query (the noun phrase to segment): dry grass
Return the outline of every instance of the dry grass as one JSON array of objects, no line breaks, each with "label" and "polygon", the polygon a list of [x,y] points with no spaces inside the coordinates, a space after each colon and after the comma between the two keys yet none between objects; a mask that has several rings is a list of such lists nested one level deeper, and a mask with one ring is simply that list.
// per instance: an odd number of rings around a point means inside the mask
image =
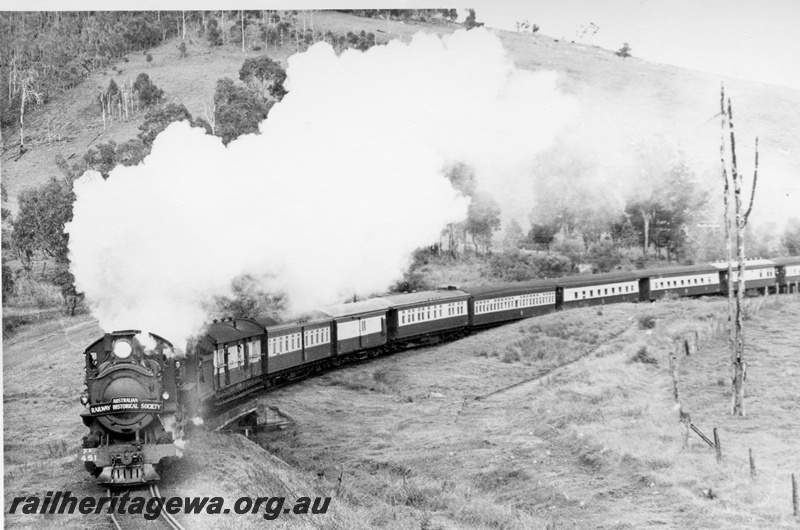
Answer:
[{"label": "dry grass", "polygon": [[[352,369],[349,379],[368,379],[386,363],[402,382],[397,393],[381,394],[365,389],[347,389],[345,395],[315,380],[276,393],[268,398],[299,421],[293,432],[269,435],[268,447],[304,470],[337,476],[337,469],[353,477],[352,494],[369,506],[370,524],[376,527],[508,528],[667,527],[742,528],[791,527],[787,471],[797,467],[793,436],[798,420],[790,416],[797,405],[796,361],[776,357],[774,395],[766,402],[758,377],[749,389],[751,416],[743,421],[727,417],[727,390],[716,383],[727,371],[724,333],[718,331],[717,318],[724,313],[725,301],[711,299],[608,306],[598,316],[595,307],[542,317],[492,330],[438,348],[408,352]],[[712,451],[696,438],[689,450],[682,450],[667,358],[675,349],[675,339],[696,334],[700,341],[700,350],[680,360],[684,406],[701,429],[719,426],[730,453],[722,467],[716,465]],[[799,301],[786,298],[768,303],[751,321],[766,328],[751,338],[752,369],[774,350],[771,338],[797,338],[797,330],[785,331],[800,313]],[[579,337],[570,348],[588,348],[591,354],[540,379],[512,387],[513,383],[526,380],[570,349],[558,347],[572,331]],[[742,460],[751,445],[763,462],[764,476],[752,484]],[[639,317],[651,316],[659,322],[655,329],[638,329]],[[531,367],[524,364],[526,350],[546,352]],[[642,349],[659,364],[628,362]],[[510,388],[475,402],[472,398],[505,387]]]}]

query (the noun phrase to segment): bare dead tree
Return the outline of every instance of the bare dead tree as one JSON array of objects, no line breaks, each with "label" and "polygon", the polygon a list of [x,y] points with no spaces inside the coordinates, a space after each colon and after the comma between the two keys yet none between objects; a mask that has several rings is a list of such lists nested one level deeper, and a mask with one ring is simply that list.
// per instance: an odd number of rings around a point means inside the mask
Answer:
[{"label": "bare dead tree", "polygon": [[735,339],[735,326],[734,328],[735,315],[733,281],[732,241],[731,232],[731,221],[729,200],[730,190],[730,185],[725,157],[725,136],[727,121],[727,116],[725,112],[724,98],[724,84],[721,89],[721,98],[720,102],[721,108],[721,132],[720,157],[724,187],[723,192],[725,237],[727,256],[728,300],[727,306],[728,310],[729,344],[732,351],[734,351]]},{"label": "bare dead tree", "polygon": [[246,52],[245,51],[245,24],[243,10],[240,10],[241,24],[241,31],[242,49],[242,53]]},{"label": "bare dead tree", "polygon": [[[730,98],[725,103],[724,86],[721,91],[721,111],[723,122],[723,133],[721,151],[723,174],[725,180],[726,228],[731,221],[728,214],[730,189],[729,180],[733,185],[738,267],[738,282],[735,309],[735,318],[731,320],[733,342],[732,347],[732,381],[731,414],[745,416],[744,395],[744,383],[747,365],[744,357],[745,343],[743,325],[744,316],[743,311],[745,288],[745,229],[753,207],[758,175],[758,137],[755,141],[755,152],[754,173],[748,207],[744,211],[742,197],[742,186],[743,176],[739,172],[737,163],[732,106]],[[730,164],[725,163],[725,129],[729,132]],[[732,260],[728,260],[729,271],[728,280],[729,298],[733,289]],[[729,236],[728,245],[729,250],[731,244]]]},{"label": "bare dead tree", "polygon": [[24,152],[24,116],[26,108],[30,103],[31,106],[43,103],[43,96],[39,89],[34,71],[28,71],[21,81],[20,86],[21,90],[20,111],[19,121],[20,123],[20,153]]},{"label": "bare dead tree", "polygon": [[210,112],[208,106],[203,102],[204,114],[206,119],[210,126],[212,130],[212,135],[215,135],[215,128],[216,106],[216,101],[212,100]]}]

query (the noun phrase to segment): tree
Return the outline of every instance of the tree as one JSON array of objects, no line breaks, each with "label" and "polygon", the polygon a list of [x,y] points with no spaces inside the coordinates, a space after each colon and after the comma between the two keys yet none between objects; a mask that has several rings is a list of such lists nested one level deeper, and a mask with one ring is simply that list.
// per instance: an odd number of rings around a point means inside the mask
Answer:
[{"label": "tree", "polygon": [[507,249],[516,249],[524,239],[525,235],[521,226],[516,220],[512,219],[508,224],[505,231],[505,235],[503,241],[503,247]]},{"label": "tree", "polygon": [[137,77],[133,85],[133,89],[138,95],[139,100],[144,107],[148,107],[160,103],[163,99],[164,91],[154,84],[146,73],[140,73]]},{"label": "tree", "polygon": [[286,72],[281,66],[279,62],[273,60],[266,55],[246,59],[239,71],[239,76],[240,80],[260,93],[265,98],[269,96],[280,101],[287,92],[283,85],[286,78]]},{"label": "tree", "polygon": [[117,164],[117,144],[112,139],[108,142],[103,144],[98,144],[96,148],[92,148],[85,154],[83,158],[88,169],[93,169],[101,173],[104,178],[108,178],[109,173]]},{"label": "tree", "polygon": [[162,108],[157,108],[150,111],[145,115],[144,122],[140,125],[138,137],[145,146],[149,149],[158,134],[159,134],[171,123],[177,121],[192,121],[192,116],[183,104],[170,103]]},{"label": "tree", "polygon": [[465,230],[471,235],[477,251],[482,244],[486,252],[490,251],[492,234],[499,229],[501,225],[500,214],[500,208],[496,201],[489,195],[484,193],[477,193],[468,207],[467,218],[464,226]]},{"label": "tree", "polygon": [[546,224],[539,224],[536,223],[532,224],[527,236],[528,241],[540,248],[543,248],[548,251],[554,239],[560,228],[558,224],[554,223]]},{"label": "tree", "polygon": [[561,239],[551,245],[551,248],[554,253],[565,256],[570,260],[571,264],[570,272],[577,269],[578,264],[582,263],[585,255],[585,246],[579,239]]},{"label": "tree", "polygon": [[269,315],[276,318],[280,317],[286,309],[286,300],[284,294],[265,291],[256,278],[250,275],[243,275],[234,279],[231,283],[231,297],[223,296],[215,298],[208,309],[208,313],[219,318],[230,317],[243,318]]},{"label": "tree", "polygon": [[[460,162],[446,168],[444,172],[454,189],[458,190],[463,196],[472,198],[476,192],[476,177],[473,169],[465,164]],[[465,234],[463,223],[450,223],[441,235],[447,235],[448,247],[449,251],[454,258],[456,255],[457,249],[461,242],[466,243],[461,236]]]},{"label": "tree", "polygon": [[631,55],[630,53],[631,49],[628,43],[624,43],[622,47],[618,50],[614,54],[621,57],[624,59],[630,56]]},{"label": "tree", "polygon": [[787,221],[781,240],[789,255],[795,256],[800,255],[800,218],[794,217]]},{"label": "tree", "polygon": [[620,221],[612,226],[611,235],[616,244],[629,249],[633,246],[639,243],[639,234],[634,227],[627,215],[624,215]]},{"label": "tree", "polygon": [[75,316],[77,307],[84,298],[84,294],[77,291],[75,287],[75,280],[74,276],[69,270],[69,263],[65,261],[58,261],[53,274],[53,281],[60,289],[64,302],[66,308],[70,316]]},{"label": "tree", "polygon": [[587,261],[593,265],[593,272],[608,272],[613,270],[619,266],[624,261],[624,256],[620,250],[609,240],[604,240],[592,244],[589,248],[587,255]]},{"label": "tree", "polygon": [[28,70],[21,80],[19,121],[20,125],[20,145],[19,149],[22,154],[25,150],[24,119],[25,112],[27,107],[43,103],[44,99],[42,91],[39,89],[36,72],[33,70]]},{"label": "tree", "polygon": [[258,132],[258,125],[266,118],[274,102],[264,100],[261,96],[245,87],[235,85],[229,77],[218,80],[214,98],[215,110],[215,124],[214,128],[216,135],[222,138],[223,143],[227,145],[231,141],[241,135]]},{"label": "tree", "polygon": [[211,18],[208,22],[206,28],[205,34],[208,41],[212,46],[221,46],[223,43],[223,39],[222,34],[220,30],[218,21],[214,18]]},{"label": "tree", "polygon": [[[744,359],[745,343],[743,325],[743,309],[745,285],[745,229],[753,207],[758,175],[758,137],[755,141],[755,158],[753,179],[748,207],[744,211],[742,199],[742,185],[743,175],[739,174],[736,153],[732,105],[729,97],[726,103],[723,85],[720,98],[722,138],[720,152],[725,196],[726,237],[728,235],[728,280],[729,302],[733,291],[733,283],[731,245],[729,206],[729,196],[733,187],[734,217],[736,232],[738,267],[738,285],[734,315],[729,314],[729,323],[731,327],[732,384],[731,413],[745,416],[744,395],[744,382],[746,371],[746,363]],[[728,134],[730,162],[726,161],[726,130]]]},{"label": "tree", "polygon": [[[185,40],[186,34],[186,24],[187,18],[191,16],[191,14],[187,15],[187,11],[181,11],[181,16],[182,28],[181,37],[182,41]],[[185,47],[184,45],[182,52],[183,52],[183,56],[185,56]]]},{"label": "tree", "polygon": [[482,22],[476,22],[476,14],[474,9],[468,9],[469,14],[467,16],[464,22],[464,27],[468,30],[472,29],[476,27],[480,27],[484,25]]},{"label": "tree", "polygon": [[72,206],[75,198],[71,182],[53,178],[44,185],[38,188],[24,190],[19,197],[19,211],[16,218],[13,222],[12,245],[26,269],[30,269],[32,259],[37,251],[61,262],[66,262],[68,253],[68,235],[64,233],[64,226],[72,217]]}]

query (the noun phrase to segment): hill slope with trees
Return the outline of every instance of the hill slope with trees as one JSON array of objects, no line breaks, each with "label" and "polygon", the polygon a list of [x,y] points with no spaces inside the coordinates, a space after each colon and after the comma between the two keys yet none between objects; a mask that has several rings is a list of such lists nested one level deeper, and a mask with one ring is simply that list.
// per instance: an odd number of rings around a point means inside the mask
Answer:
[{"label": "hill slope with trees", "polygon": [[[363,51],[396,38],[407,42],[418,31],[444,35],[461,28],[452,10],[278,12],[274,11],[15,13],[2,14],[3,136],[2,173],[4,200],[4,285],[12,295],[15,277],[35,271],[57,286],[73,311],[79,295],[72,290],[62,226],[71,215],[62,206],[70,202],[70,183],[87,169],[96,169],[106,176],[117,164],[135,165],[146,156],[156,135],[172,121],[186,119],[229,142],[241,134],[252,133],[286,92],[283,86],[287,57],[325,40],[339,53],[347,49]],[[535,25],[520,25],[520,32],[495,31],[518,68],[556,71],[558,88],[581,101],[582,121],[564,134],[556,146],[541,155],[534,178],[538,189],[522,216],[509,216],[504,201],[470,185],[460,190],[473,201],[467,221],[446,228],[438,247],[417,257],[416,267],[476,253],[487,279],[519,279],[576,272],[583,263],[598,271],[643,265],[653,256],[669,260],[706,260],[721,257],[717,168],[697,161],[717,157],[719,76],[651,63],[581,43],[560,41],[541,34]],[[798,185],[773,176],[800,164],[795,146],[800,144],[800,93],[789,89],[727,79],[723,80],[741,112],[737,124],[742,132],[760,135],[764,165],[758,198],[797,192]],[[782,222],[764,223],[749,234],[754,254],[798,253],[796,220],[783,227]],[[455,186],[467,184],[469,168],[448,168]],[[404,285],[424,287],[412,273]],[[479,27],[480,13],[472,13],[470,26]],[[15,233],[8,231],[14,215]]]}]

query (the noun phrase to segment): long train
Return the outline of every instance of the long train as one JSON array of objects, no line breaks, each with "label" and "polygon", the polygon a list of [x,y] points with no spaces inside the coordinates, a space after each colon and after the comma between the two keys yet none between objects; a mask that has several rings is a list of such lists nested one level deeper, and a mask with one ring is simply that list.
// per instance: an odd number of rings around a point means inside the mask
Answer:
[{"label": "long train", "polygon": [[[80,398],[85,407],[82,417],[90,432],[84,437],[82,460],[101,485],[129,485],[159,481],[158,463],[179,453],[183,428],[189,418],[213,413],[221,407],[283,381],[291,380],[347,362],[465,335],[471,331],[565,309],[592,305],[652,301],[668,296],[695,296],[727,293],[727,262],[529,281],[470,288],[454,288],[392,295],[325,307],[290,322],[276,322],[265,318],[230,318],[208,324],[203,335],[191,343],[184,358],[176,358],[170,343],[154,334],[144,337],[136,330],[108,333],[85,350],[87,392]],[[744,277],[746,289],[792,293],[800,291],[800,257],[747,261]],[[738,287],[738,270],[733,270],[733,284]]]}]

